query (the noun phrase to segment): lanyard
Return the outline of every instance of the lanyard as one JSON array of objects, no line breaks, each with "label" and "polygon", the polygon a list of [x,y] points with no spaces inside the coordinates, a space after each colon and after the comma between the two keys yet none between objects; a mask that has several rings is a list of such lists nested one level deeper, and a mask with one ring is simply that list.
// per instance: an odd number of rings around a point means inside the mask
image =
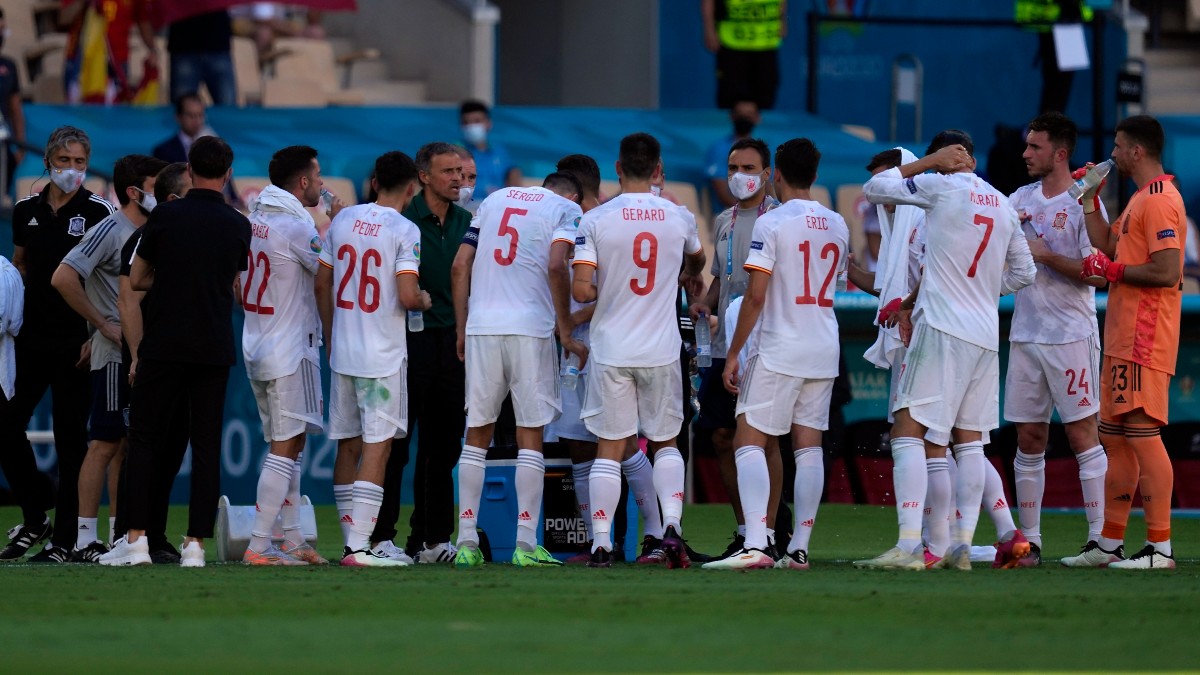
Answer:
[{"label": "lanyard", "polygon": [[[736,209],[730,223],[730,229],[727,242],[727,250],[725,272],[727,280],[731,280],[733,272],[733,260],[732,262],[734,234],[737,217],[737,211]],[[756,219],[761,216],[768,210],[770,197],[767,195],[757,208]]]}]

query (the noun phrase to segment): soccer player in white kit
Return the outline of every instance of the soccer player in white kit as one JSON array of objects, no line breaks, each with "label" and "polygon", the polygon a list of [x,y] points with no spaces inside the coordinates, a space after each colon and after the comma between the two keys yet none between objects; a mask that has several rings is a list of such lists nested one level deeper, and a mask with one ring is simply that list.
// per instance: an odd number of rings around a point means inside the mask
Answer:
[{"label": "soccer player in white kit", "polygon": [[[322,244],[312,216],[305,208],[317,206],[323,185],[317,150],[308,146],[290,146],[275,152],[267,168],[271,183],[260,194],[249,216],[252,232],[247,269],[238,277],[244,314],[243,357],[270,451],[264,461],[257,488],[255,522],[242,562],[252,565],[287,565],[328,563],[305,540],[300,528],[299,504],[302,456],[307,434],[323,432],[323,410],[320,371],[321,325],[316,303],[315,284]],[[274,524],[282,511],[283,548],[272,543]]]},{"label": "soccer player in white kit", "polygon": [[369,546],[383,496],[383,482],[392,439],[405,436],[408,428],[406,310],[426,310],[432,305],[429,294],[418,287],[420,234],[416,225],[400,214],[414,195],[418,171],[411,157],[393,150],[376,159],[373,186],[378,194],[377,202],[344,208],[331,223],[321,255],[317,284],[319,305],[326,328],[332,372],[329,437],[339,441],[334,474],[354,475],[351,520],[341,564],[345,566],[403,566],[410,564]]},{"label": "soccer player in white kit", "polygon": [[562,565],[537,542],[537,528],[541,513],[545,466],[542,452],[543,428],[560,415],[556,349],[553,336],[556,326],[565,349],[586,361],[587,349],[573,338],[569,304],[569,274],[566,263],[582,213],[578,203],[582,189],[574,176],[556,172],[547,177],[542,187],[506,188],[493,192],[480,205],[452,266],[452,285],[456,317],[459,358],[465,360],[467,424],[466,441],[458,464],[459,520],[456,567],[472,567],[484,564],[476,526],[484,483],[487,452],[504,399],[511,391],[518,447],[515,481],[517,496],[516,543],[511,563],[520,566]]},{"label": "soccer player in white kit", "polygon": [[662,171],[660,142],[646,133],[636,133],[622,138],[616,170],[621,182],[622,194],[588,213],[581,222],[576,242],[572,294],[577,302],[597,301],[591,327],[591,367],[582,413],[587,428],[599,437],[598,452],[589,477],[594,542],[589,566],[606,567],[612,564],[611,522],[620,494],[621,462],[627,445],[641,429],[653,456],[654,485],[662,508],[664,531],[662,546],[669,568],[691,565],[680,532],[686,468],[675,442],[683,422],[682,375],[678,362],[681,345],[675,310],[677,279],[693,297],[703,291],[702,271],[706,260],[692,213],[650,193],[650,184]]},{"label": "soccer player in white kit", "polygon": [[[898,545],[873,559],[855,562],[860,567],[925,569],[920,526],[927,498],[931,510],[929,551],[946,567],[970,570],[970,545],[978,519],[984,485],[983,435],[998,426],[998,298],[1027,286],[1034,280],[1035,268],[1015,213],[1007,198],[974,174],[973,145],[967,133],[951,129],[937,134],[923,159],[874,175],[864,186],[865,196],[873,203],[918,205],[926,211],[926,261],[920,291],[912,311],[913,333],[901,368],[898,398],[892,406],[895,420],[891,435],[899,531]],[[929,473],[923,458],[943,460],[951,439],[958,465],[955,494],[960,520],[950,549],[950,485],[948,471]]]},{"label": "soccer player in white kit", "polygon": [[1092,251],[1081,205],[1066,192],[1073,182],[1069,165],[1076,141],[1076,124],[1059,112],[1048,112],[1030,121],[1024,157],[1029,174],[1040,180],[1017,190],[1009,198],[1020,216],[1038,272],[1035,283],[1017,292],[1009,337],[1011,343],[1005,391],[1004,418],[1016,425],[1018,450],[1014,463],[1019,526],[1031,545],[1031,553],[1017,562],[1021,566],[1040,565],[1041,549],[1040,514],[1045,485],[1045,455],[1052,412],[1056,409],[1078,463],[1089,541],[1098,541],[1104,518],[1104,479],[1108,465],[1106,453],[1099,440],[1097,425],[1100,345],[1095,304],[1095,288],[1105,285],[1104,279],[1079,280],[1080,264]]},{"label": "soccer player in white kit", "polygon": [[[768,553],[767,518],[770,484],[765,448],[769,439],[791,432],[796,465],[794,526],[792,538],[777,566],[788,569],[809,569],[807,549],[823,487],[822,432],[828,428],[829,409],[840,350],[837,320],[833,310],[837,275],[846,269],[849,231],[842,217],[812,200],[809,191],[816,177],[820,154],[809,138],[786,141],[776,152],[775,186],[782,205],[760,216],[754,225],[748,258],[749,283],[739,314],[723,375],[726,388],[738,396],[734,442],[738,485],[746,528],[744,549],[726,558],[704,564],[705,569],[738,569],[775,567],[777,562]],[[760,318],[762,322],[758,350],[742,371],[737,357]]]}]

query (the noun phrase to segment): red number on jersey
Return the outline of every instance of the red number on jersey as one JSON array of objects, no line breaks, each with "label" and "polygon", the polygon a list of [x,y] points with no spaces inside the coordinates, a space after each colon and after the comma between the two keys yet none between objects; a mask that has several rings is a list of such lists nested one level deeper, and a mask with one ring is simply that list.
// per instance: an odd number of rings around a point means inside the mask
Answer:
[{"label": "red number on jersey", "polygon": [[835,243],[829,242],[821,249],[820,256],[823,261],[832,256],[832,264],[817,296],[812,296],[809,280],[809,275],[811,252],[811,244],[808,240],[799,244],[799,250],[803,254],[804,264],[803,276],[804,282],[804,294],[796,297],[796,304],[803,305],[816,304],[820,307],[832,307],[834,303],[832,298],[827,296],[830,285],[837,272],[840,255],[839,249]]},{"label": "red number on jersey", "polygon": [[989,242],[994,225],[994,219],[979,214],[974,215],[974,224],[986,227],[982,240],[969,269],[967,273],[967,278],[973,278],[976,276],[977,266],[980,259]]},{"label": "red number on jersey", "polygon": [[507,266],[512,264],[515,260],[517,251],[519,236],[518,230],[508,225],[509,221],[512,216],[526,216],[529,210],[510,207],[505,209],[504,213],[501,220],[498,232],[499,236],[511,236],[507,254],[503,254],[499,248],[494,250],[494,258],[496,262],[502,266]]},{"label": "red number on jersey", "polygon": [[[658,243],[655,236],[648,232],[641,232],[634,238],[632,256],[634,265],[642,269],[646,270],[647,274],[644,282],[631,278],[629,283],[632,291],[639,296],[646,296],[654,289],[655,281]],[[643,243],[648,243],[646,255],[642,257]]]},{"label": "red number on jersey", "polygon": [[[242,304],[245,311],[262,315],[274,315],[274,307],[262,305],[263,297],[266,291],[270,275],[270,262],[266,253],[259,251],[256,257],[253,251],[249,251],[249,256],[246,281],[243,290]],[[249,302],[256,269],[260,264],[263,268],[263,273],[258,291],[255,297],[255,303]]]},{"label": "red number on jersey", "polygon": [[[382,256],[376,249],[369,249],[363,253],[357,297],[359,308],[366,313],[373,313],[380,307],[381,289],[379,279],[370,275],[369,270],[369,265],[373,260],[376,267],[382,266]],[[345,273],[339,285],[336,300],[336,307],[342,309],[353,310],[355,306],[354,301],[343,299],[343,294],[346,288],[351,282],[358,259],[357,251],[350,244],[344,244],[338,249],[337,260],[349,259]],[[371,289],[372,298],[368,301],[368,289]]]}]

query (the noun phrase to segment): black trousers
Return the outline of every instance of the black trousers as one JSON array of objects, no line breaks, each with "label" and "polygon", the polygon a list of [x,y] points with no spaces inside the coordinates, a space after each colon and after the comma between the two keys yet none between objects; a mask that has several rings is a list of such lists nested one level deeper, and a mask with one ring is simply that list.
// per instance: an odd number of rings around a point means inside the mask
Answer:
[{"label": "black trousers", "polygon": [[[179,397],[168,428],[168,440],[162,452],[154,453],[153,476],[151,483],[150,508],[147,533],[151,551],[166,549],[169,542],[166,533],[172,487],[186,453],[189,442],[189,425],[190,413],[186,397]],[[114,538],[123,536],[128,529],[126,511],[123,507],[117,514]],[[128,461],[122,463],[118,490],[120,494],[125,494],[129,481],[127,473]]]},{"label": "black trousers", "polygon": [[772,109],[775,104],[780,79],[778,50],[754,51],[740,51],[721,47],[716,54],[717,107],[729,110],[739,101],[754,101],[761,110]]},{"label": "black trousers", "polygon": [[449,541],[457,523],[452,472],[460,456],[465,425],[465,368],[457,356],[455,328],[427,328],[422,332],[408,333],[408,364],[409,436],[394,440],[386,471],[383,502],[371,541],[394,539],[397,533],[395,528],[399,515],[401,476],[410,456],[410,440],[414,429],[418,436],[414,481],[414,509],[410,520],[411,532],[404,547],[411,553],[420,549],[423,543],[435,544]]},{"label": "black trousers", "polygon": [[169,492],[175,473],[167,475],[165,469],[178,451],[178,431],[172,431],[172,425],[179,423],[181,405],[188,410],[187,427],[192,449],[191,491],[187,537],[212,538],[220,489],[220,457],[224,407],[229,367],[165,361],[141,358],[131,395],[129,442],[125,468],[125,491],[121,496],[126,528],[150,531],[155,522],[151,515],[165,490]]},{"label": "black trousers", "polygon": [[[78,512],[78,477],[87,449],[87,419],[90,407],[91,387],[89,370],[74,367],[79,359],[82,342],[54,340],[40,334],[22,332],[16,339],[16,362],[17,374],[13,399],[0,402],[0,466],[22,510],[24,523],[29,526],[41,525],[50,507],[55,509],[55,531],[51,541],[56,545],[71,549],[75,543]],[[26,431],[35,409],[48,389],[52,397],[53,429],[58,465],[58,492],[48,477],[39,471]]]}]

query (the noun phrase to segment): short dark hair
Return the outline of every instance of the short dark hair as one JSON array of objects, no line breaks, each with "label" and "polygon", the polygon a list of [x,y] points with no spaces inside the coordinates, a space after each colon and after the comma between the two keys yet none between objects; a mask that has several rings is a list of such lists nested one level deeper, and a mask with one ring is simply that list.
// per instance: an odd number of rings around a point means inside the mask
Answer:
[{"label": "short dark hair", "polygon": [[968,155],[973,156],[973,152],[974,148],[972,139],[968,133],[964,131],[956,129],[949,129],[938,133],[932,140],[926,150],[925,154],[930,155],[945,147],[957,144],[961,145],[965,148]]},{"label": "short dark hair", "polygon": [[806,138],[799,138],[789,140],[778,147],[775,154],[775,161],[776,169],[788,185],[796,189],[810,189],[815,180],[821,154],[813,142]]},{"label": "short dark hair", "polygon": [[168,163],[150,156],[138,154],[131,154],[120,158],[115,162],[113,170],[113,184],[119,204],[123,207],[130,202],[126,190],[130,187],[142,189],[145,179],[155,177]]},{"label": "short dark hair", "polygon": [[628,178],[645,180],[651,178],[661,159],[661,146],[658,140],[648,133],[639,132],[628,135],[621,140],[619,152],[619,159],[623,172]]},{"label": "short dark hair", "polygon": [[231,167],[234,155],[229,145],[222,138],[215,136],[206,136],[197,139],[193,142],[188,155],[188,162],[193,174],[208,179],[218,179],[224,177]]},{"label": "short dark hair", "polygon": [[900,148],[894,148],[877,153],[873,156],[865,168],[868,172],[874,172],[877,168],[884,167],[892,168],[901,166],[902,162],[902,154]]},{"label": "short dark hair", "polygon": [[424,145],[419,149],[416,155],[415,162],[416,166],[419,171],[426,172],[430,170],[432,159],[435,156],[448,154],[459,155],[455,145],[444,142],[432,142]]},{"label": "short dark hair", "polygon": [[165,166],[157,175],[155,185],[154,192],[156,199],[159,203],[165,203],[172,194],[182,197],[180,193],[184,184],[188,166],[186,162],[176,162]]},{"label": "short dark hair", "polygon": [[488,107],[484,102],[474,99],[470,99],[461,103],[459,110],[460,117],[472,112],[481,112],[490,118],[490,111]]},{"label": "short dark hair", "polygon": [[1143,147],[1149,156],[1155,159],[1161,159],[1165,144],[1165,134],[1162,126],[1154,117],[1147,115],[1138,115],[1124,119],[1117,124],[1115,131],[1123,133],[1132,140],[1135,144]]},{"label": "short dark hair", "polygon": [[268,166],[268,175],[272,184],[282,189],[288,190],[298,178],[310,170],[313,162],[318,156],[317,150],[309,146],[301,145],[292,145],[279,150],[272,157]]},{"label": "short dark hair", "polygon": [[598,165],[594,158],[583,154],[572,154],[563,157],[557,162],[556,169],[560,172],[571,173],[579,182],[586,194],[590,196],[599,196],[601,177]]},{"label": "short dark hair", "polygon": [[740,139],[734,142],[729,151],[729,155],[738,150],[749,148],[754,149],[758,151],[764,168],[771,167],[770,149],[762,139],[746,138]]},{"label": "short dark hair", "polygon": [[398,151],[390,151],[378,157],[375,163],[374,174],[375,182],[380,192],[395,189],[417,180],[417,164],[405,153]]},{"label": "short dark hair", "polygon": [[1030,132],[1042,132],[1046,133],[1051,143],[1057,147],[1062,147],[1066,149],[1069,157],[1074,153],[1077,137],[1077,125],[1070,119],[1059,111],[1049,111],[1039,115],[1029,123],[1028,128]]},{"label": "short dark hair", "polygon": [[464,146],[455,144],[454,147],[455,151],[464,162],[469,161],[474,162],[474,156],[469,149],[465,148]]},{"label": "short dark hair", "polygon": [[193,91],[182,94],[175,99],[173,103],[176,117],[182,115],[184,111],[184,106],[187,102],[192,101],[199,103],[203,106],[203,100],[198,93]]},{"label": "short dark hair", "polygon": [[542,186],[562,196],[570,194],[574,194],[576,204],[580,203],[583,196],[583,189],[579,180],[572,174],[568,172],[555,172],[546,176]]}]

